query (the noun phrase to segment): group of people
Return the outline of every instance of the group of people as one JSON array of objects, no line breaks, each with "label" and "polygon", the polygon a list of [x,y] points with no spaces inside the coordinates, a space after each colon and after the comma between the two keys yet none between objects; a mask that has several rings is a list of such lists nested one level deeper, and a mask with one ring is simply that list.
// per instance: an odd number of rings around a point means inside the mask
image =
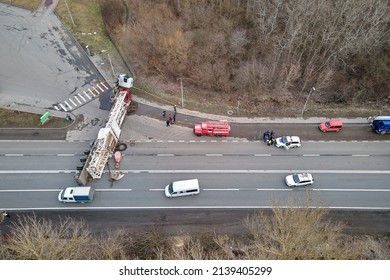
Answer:
[{"label": "group of people", "polygon": [[269,146],[274,144],[275,142],[275,133],[271,130],[272,131],[268,130],[263,133],[263,139],[265,143]]},{"label": "group of people", "polygon": [[174,105],[173,108],[174,109],[174,113],[173,114],[169,113],[168,116],[166,110],[163,111],[163,118],[167,118],[166,122],[166,126],[169,126],[175,123],[176,119],[176,115],[177,111],[176,105]]}]

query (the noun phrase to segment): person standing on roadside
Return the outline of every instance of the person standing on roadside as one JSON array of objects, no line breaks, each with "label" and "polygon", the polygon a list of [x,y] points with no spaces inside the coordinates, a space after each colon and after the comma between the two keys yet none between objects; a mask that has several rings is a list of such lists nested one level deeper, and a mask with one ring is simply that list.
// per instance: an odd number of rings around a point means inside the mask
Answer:
[{"label": "person standing on roadside", "polygon": [[174,114],[178,113],[177,112],[177,108],[175,104],[174,106]]},{"label": "person standing on roadside", "polygon": [[170,114],[166,117],[168,117],[168,120],[171,125],[172,123],[172,115]]}]

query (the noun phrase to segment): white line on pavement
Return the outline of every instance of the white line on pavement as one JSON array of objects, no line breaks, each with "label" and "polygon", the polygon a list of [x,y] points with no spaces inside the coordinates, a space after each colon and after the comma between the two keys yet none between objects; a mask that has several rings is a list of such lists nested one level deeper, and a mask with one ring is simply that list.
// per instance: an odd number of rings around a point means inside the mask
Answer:
[{"label": "white line on pavement", "polygon": [[72,108],[67,101],[64,101],[64,102],[67,106],[67,108],[68,106],[71,110]]},{"label": "white line on pavement", "polygon": [[83,103],[76,97],[78,96],[74,96],[78,103],[81,105]]},{"label": "white line on pavement", "polygon": [[83,98],[79,92],[78,96],[85,102],[86,102],[86,99],[84,97]]},{"label": "white line on pavement", "polygon": [[90,100],[93,99],[84,91],[83,90],[84,95]]},{"label": "white line on pavement", "polygon": [[78,105],[70,98],[69,97],[69,101],[72,102],[75,107]]},{"label": "white line on pavement", "polygon": [[67,112],[68,110],[60,103],[59,105],[61,106],[63,110]]},{"label": "white line on pavement", "polygon": [[95,85],[103,92],[105,91],[98,85],[100,84]]},{"label": "white line on pavement", "polygon": [[89,87],[88,91],[95,97],[97,96]]},{"label": "white line on pavement", "polygon": [[101,85],[105,87],[106,90],[110,89],[103,83],[105,82],[101,82]]}]

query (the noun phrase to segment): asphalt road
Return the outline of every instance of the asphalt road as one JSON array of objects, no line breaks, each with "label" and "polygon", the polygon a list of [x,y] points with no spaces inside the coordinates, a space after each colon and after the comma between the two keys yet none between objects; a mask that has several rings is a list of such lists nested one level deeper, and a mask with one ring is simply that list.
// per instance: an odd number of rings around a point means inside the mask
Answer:
[{"label": "asphalt road", "polygon": [[[0,207],[13,211],[24,210],[88,209],[92,210],[107,209],[245,209],[270,208],[273,200],[277,200],[284,206],[288,206],[289,197],[294,196],[300,203],[304,203],[308,197],[312,207],[321,204],[332,209],[390,210],[390,189],[388,183],[390,161],[388,143],[379,143],[375,145],[365,142],[338,143],[314,142],[305,143],[301,148],[286,150],[267,146],[260,142],[175,142],[137,143],[124,152],[120,170],[126,175],[122,180],[113,183],[109,180],[108,169],[100,180],[93,184],[97,192],[92,203],[83,205],[77,204],[64,205],[57,201],[58,192],[64,187],[75,184],[73,177],[77,172],[75,167],[81,164],[79,159],[83,156],[83,151],[88,149],[90,142],[30,142],[0,142],[1,170]],[[164,198],[163,188],[172,181],[197,177],[201,185],[201,195],[175,199]],[[311,172],[315,178],[315,185],[308,187],[291,189],[286,187],[283,180],[285,176],[297,172]]]}]

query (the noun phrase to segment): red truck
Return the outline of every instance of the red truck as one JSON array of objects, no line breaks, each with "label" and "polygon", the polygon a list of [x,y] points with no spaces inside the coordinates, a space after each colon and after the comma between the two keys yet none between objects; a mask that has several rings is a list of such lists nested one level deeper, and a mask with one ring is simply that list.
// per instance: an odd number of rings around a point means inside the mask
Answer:
[{"label": "red truck", "polygon": [[231,130],[229,122],[225,120],[222,120],[218,121],[209,121],[203,122],[199,124],[196,124],[194,128],[194,133],[196,136],[209,135],[220,137],[225,136],[229,136],[230,130]]}]

